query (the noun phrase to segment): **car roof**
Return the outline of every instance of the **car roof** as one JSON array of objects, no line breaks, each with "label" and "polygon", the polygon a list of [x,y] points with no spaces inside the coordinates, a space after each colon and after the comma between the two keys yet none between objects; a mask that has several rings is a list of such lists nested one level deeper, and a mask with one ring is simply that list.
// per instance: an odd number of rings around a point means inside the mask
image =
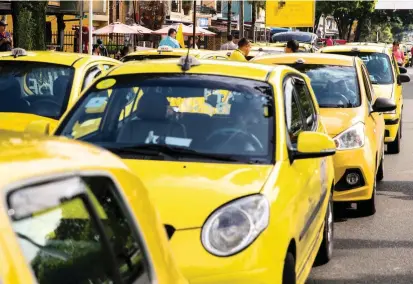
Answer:
[{"label": "car roof", "polygon": [[[188,49],[180,48],[174,48],[176,49],[171,49],[171,51],[160,51],[157,49],[143,50],[132,52],[125,56],[126,57],[140,55],[173,55],[182,56],[187,54],[188,53]],[[193,49],[189,49],[189,54],[193,56],[196,56],[202,53],[213,53],[215,52],[211,50]]]},{"label": "car roof", "polygon": [[[223,76],[229,76],[257,80],[266,82],[268,74],[272,71],[276,71],[274,66],[259,65],[251,64],[247,62],[242,62],[222,60],[197,60],[201,64],[198,66],[194,66],[188,71],[185,73],[214,75]],[[180,66],[178,66],[178,59],[165,59],[163,60],[153,60],[150,64],[140,61],[130,61],[115,67],[106,75],[108,76],[114,76],[130,74],[149,73],[183,73]]]},{"label": "car roof", "polygon": [[0,154],[0,190],[12,183],[22,180],[27,179],[79,170],[80,169],[97,171],[118,168],[122,168],[127,169],[125,165],[114,155],[102,149],[77,141],[67,139],[63,137],[36,136],[23,133],[0,130],[0,146],[2,150]]},{"label": "car roof", "polygon": [[27,55],[23,56],[19,56],[15,58],[13,57],[11,52],[0,52],[0,60],[15,61],[25,61],[47,63],[58,64],[62,65],[71,66],[80,59],[84,58],[90,61],[99,60],[105,59],[105,60],[117,62],[116,60],[108,57],[97,56],[85,54],[77,53],[73,53],[50,51],[27,51]]},{"label": "car roof", "polygon": [[288,64],[292,64],[297,62],[297,60],[304,60],[304,64],[318,64],[322,65],[326,64],[330,65],[347,66],[354,66],[354,57],[341,55],[331,54],[309,53],[290,53],[286,54],[265,55],[252,60],[252,62],[261,63],[271,63],[276,64],[277,61],[281,63]]},{"label": "car roof", "polygon": [[369,45],[347,45],[331,46],[322,48],[318,51],[321,53],[325,53],[344,52],[350,52],[356,49],[361,52],[368,52],[385,53],[389,53],[388,49],[389,48],[384,45],[376,45],[373,44]]}]

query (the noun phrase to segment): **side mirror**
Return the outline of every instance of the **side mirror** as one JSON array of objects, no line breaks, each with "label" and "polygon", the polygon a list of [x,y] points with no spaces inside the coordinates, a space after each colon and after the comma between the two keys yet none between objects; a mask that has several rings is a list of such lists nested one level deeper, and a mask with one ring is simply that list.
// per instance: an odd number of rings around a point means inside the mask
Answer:
[{"label": "side mirror", "polygon": [[298,137],[297,150],[294,150],[293,157],[295,159],[300,159],[317,158],[329,156],[334,155],[336,151],[336,146],[334,140],[327,135],[322,133],[316,132],[301,132]]},{"label": "side mirror", "polygon": [[399,70],[400,74],[406,74],[407,73],[407,69],[404,67],[399,67]]},{"label": "side mirror", "polygon": [[410,82],[410,77],[408,75],[404,74],[400,74],[399,76],[398,74],[397,83],[399,84],[406,83]]},{"label": "side mirror", "polygon": [[391,100],[387,98],[382,97],[378,97],[380,98],[377,98],[373,106],[372,107],[372,112],[385,112],[392,111],[396,109],[396,104]]},{"label": "side mirror", "polygon": [[51,132],[50,127],[50,122],[49,122],[42,120],[36,120],[38,121],[33,121],[29,123],[25,129],[25,132],[31,133],[33,134],[50,135]]},{"label": "side mirror", "polygon": [[399,63],[397,63],[399,67],[403,66],[403,63],[397,62]]}]

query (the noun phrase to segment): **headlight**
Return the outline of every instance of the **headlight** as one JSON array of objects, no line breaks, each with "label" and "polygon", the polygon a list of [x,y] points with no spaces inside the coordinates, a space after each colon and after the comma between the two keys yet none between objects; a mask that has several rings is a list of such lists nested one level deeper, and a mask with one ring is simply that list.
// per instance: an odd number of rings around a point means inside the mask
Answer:
[{"label": "headlight", "polygon": [[211,253],[218,256],[227,256],[232,255],[242,250],[253,242],[268,225],[269,221],[269,201],[262,195],[251,195],[231,202],[215,211],[207,220],[202,229],[202,243],[206,250]]},{"label": "headlight", "polygon": [[364,129],[365,127],[363,123],[359,122],[341,133],[334,138],[335,143],[338,150],[345,150],[359,148],[363,146],[365,142],[365,131]]}]

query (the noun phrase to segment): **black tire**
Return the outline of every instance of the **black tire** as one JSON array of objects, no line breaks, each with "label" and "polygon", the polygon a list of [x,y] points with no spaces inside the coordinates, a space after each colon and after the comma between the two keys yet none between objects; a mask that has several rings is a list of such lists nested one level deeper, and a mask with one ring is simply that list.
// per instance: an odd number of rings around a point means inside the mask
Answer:
[{"label": "black tire", "polygon": [[331,260],[333,251],[334,235],[334,213],[333,206],[332,193],[331,193],[325,217],[325,222],[323,234],[323,240],[320,247],[315,261],[315,265],[323,265],[327,263]]},{"label": "black tire", "polygon": [[296,280],[295,263],[295,259],[292,253],[288,252],[285,259],[283,273],[283,278],[282,283],[285,284],[296,284]]},{"label": "black tire", "polygon": [[358,212],[359,210],[360,215],[365,217],[368,216],[374,215],[376,212],[376,179],[374,179],[373,190],[371,198],[367,200],[361,201],[358,202],[357,207]]},{"label": "black tire", "polygon": [[382,158],[376,175],[376,180],[378,181],[382,181],[384,177],[384,170],[383,166],[384,162],[384,159]]},{"label": "black tire", "polygon": [[401,139],[400,126],[396,136],[396,139],[392,142],[387,145],[387,152],[390,154],[397,154],[401,151],[400,150]]}]

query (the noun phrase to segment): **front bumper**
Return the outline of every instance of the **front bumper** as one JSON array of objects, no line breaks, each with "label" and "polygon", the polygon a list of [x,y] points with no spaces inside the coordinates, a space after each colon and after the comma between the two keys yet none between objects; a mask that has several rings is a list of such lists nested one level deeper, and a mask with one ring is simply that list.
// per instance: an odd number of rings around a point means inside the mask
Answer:
[{"label": "front bumper", "polygon": [[235,283],[233,284],[268,283],[281,284],[285,253],[277,253],[276,249],[271,249],[279,246],[274,244],[274,242],[265,231],[248,247],[243,251],[235,255],[227,257],[217,257],[207,252],[200,241],[201,229],[176,230],[170,241],[175,257],[180,268],[186,278],[192,283],[200,283],[204,284],[209,283]]},{"label": "front bumper", "polygon": [[[375,159],[368,147],[365,146],[357,149],[337,151],[333,157],[334,161],[335,175],[335,179],[336,183],[333,198],[334,202],[352,202],[370,199],[372,195],[375,173]],[[352,186],[346,183],[346,175],[350,173],[359,173],[361,176],[362,182]]]},{"label": "front bumper", "polygon": [[397,114],[384,114],[385,126],[385,143],[389,143],[393,142],[396,138],[400,123],[400,114],[396,113]]}]

